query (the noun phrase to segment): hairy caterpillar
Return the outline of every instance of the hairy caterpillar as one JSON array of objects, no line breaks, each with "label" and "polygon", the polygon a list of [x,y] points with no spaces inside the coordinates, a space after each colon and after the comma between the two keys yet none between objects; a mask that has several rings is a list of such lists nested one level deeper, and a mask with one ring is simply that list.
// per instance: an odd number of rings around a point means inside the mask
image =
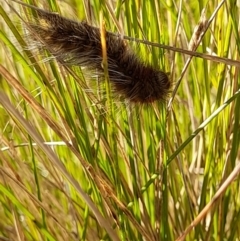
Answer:
[{"label": "hairy caterpillar", "polygon": [[[97,73],[100,77],[104,75],[102,64],[102,48],[100,30],[84,22],[77,22],[63,17],[57,14],[49,12],[27,4],[15,1],[23,5],[31,8],[36,11],[38,23],[28,23],[31,34],[35,40],[40,42],[62,65],[77,65],[88,68],[90,70]],[[116,36],[106,31],[106,48],[108,67],[108,75],[114,91],[124,97],[131,102],[148,103],[158,100],[165,100],[170,90],[171,83],[166,73],[160,70],[154,68],[148,64],[141,61],[129,47],[122,38]]]}]

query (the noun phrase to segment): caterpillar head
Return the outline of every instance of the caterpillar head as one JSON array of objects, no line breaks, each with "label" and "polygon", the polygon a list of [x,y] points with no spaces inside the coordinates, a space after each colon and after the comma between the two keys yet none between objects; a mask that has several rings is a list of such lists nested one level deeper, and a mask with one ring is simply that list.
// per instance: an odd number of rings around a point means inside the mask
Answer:
[{"label": "caterpillar head", "polygon": [[[150,103],[158,100],[163,101],[167,98],[169,92],[171,87],[171,83],[166,73],[162,71],[155,70],[150,66],[138,65],[134,65],[138,67],[129,75],[125,75],[125,79],[125,81],[117,82],[114,83],[114,86],[117,91],[131,102],[140,103]],[[123,75],[122,78],[124,79]]]}]

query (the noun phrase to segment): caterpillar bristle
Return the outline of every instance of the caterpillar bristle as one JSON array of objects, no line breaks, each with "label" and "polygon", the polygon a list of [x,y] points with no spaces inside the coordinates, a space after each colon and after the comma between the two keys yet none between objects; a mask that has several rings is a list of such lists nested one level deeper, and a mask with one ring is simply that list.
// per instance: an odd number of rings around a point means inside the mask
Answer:
[{"label": "caterpillar bristle", "polygon": [[[49,12],[27,4],[16,1],[24,6],[32,8],[37,13],[38,19],[37,23],[31,22],[27,24],[31,35],[34,40],[40,42],[62,65],[78,65],[86,68],[99,75],[104,78],[104,73],[102,65],[102,48],[99,29],[90,25],[85,22],[77,22],[63,17],[57,14]],[[131,102],[142,103],[150,103],[157,100],[162,101],[166,99],[170,91],[171,83],[166,73],[160,70],[154,68],[150,65],[140,60],[121,37],[115,36],[107,31],[106,37],[108,68],[109,79],[116,94],[119,94]]]}]

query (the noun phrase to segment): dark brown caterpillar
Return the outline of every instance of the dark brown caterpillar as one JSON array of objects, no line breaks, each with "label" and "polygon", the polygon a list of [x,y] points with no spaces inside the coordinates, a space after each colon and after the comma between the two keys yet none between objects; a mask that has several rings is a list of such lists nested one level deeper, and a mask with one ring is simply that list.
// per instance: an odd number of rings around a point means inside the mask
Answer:
[{"label": "dark brown caterpillar", "polygon": [[[35,10],[38,16],[39,23],[29,23],[29,29],[35,40],[40,41],[43,46],[51,52],[53,56],[57,58],[62,64],[69,65],[79,65],[87,68],[98,74],[103,76],[102,57],[102,47],[99,29],[91,26],[84,22],[76,22],[60,16],[57,14],[45,11],[30,5],[22,4]],[[109,79],[115,92],[123,96],[132,102],[148,103],[157,100],[165,100],[170,90],[171,83],[166,73],[155,69],[151,66],[139,60],[123,39],[108,32],[106,34],[106,48],[108,63],[108,69]]]}]

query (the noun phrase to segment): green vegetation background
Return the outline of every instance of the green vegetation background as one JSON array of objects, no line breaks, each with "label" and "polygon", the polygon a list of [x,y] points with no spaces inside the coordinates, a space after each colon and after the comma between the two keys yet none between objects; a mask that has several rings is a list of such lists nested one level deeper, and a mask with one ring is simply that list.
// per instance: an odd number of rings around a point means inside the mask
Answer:
[{"label": "green vegetation background", "polygon": [[[239,178],[235,175],[216,199],[211,209],[207,207],[207,215],[198,215],[212,199],[220,187],[230,175],[239,162],[240,117],[240,86],[239,67],[218,63],[200,58],[193,58],[180,82],[178,82],[189,56],[147,45],[128,42],[141,58],[169,73],[174,86],[179,83],[171,107],[167,108],[168,102],[145,105],[133,104],[105,90],[109,88],[108,83],[99,83],[95,77],[82,73],[79,67],[64,68],[53,61],[45,61],[49,55],[32,48],[34,44],[31,39],[23,38],[26,34],[26,27],[16,13],[4,1],[0,0],[0,114],[1,145],[0,160],[0,240],[176,240],[197,216],[199,221],[194,229],[186,233],[185,240],[237,240],[240,236],[240,211]],[[128,0],[124,1],[75,0],[55,1],[45,1],[28,2],[39,7],[56,12],[71,19],[85,20],[96,26],[100,26],[100,13],[102,15],[108,30],[152,42],[188,49],[189,42],[198,36],[193,33],[201,18],[201,13],[204,8],[206,19],[210,18],[221,2],[217,1]],[[214,17],[197,49],[198,52],[239,60],[240,48],[239,22],[240,10],[239,1],[221,1],[223,3]],[[8,3],[25,19],[31,19],[33,12],[9,0]]]}]

